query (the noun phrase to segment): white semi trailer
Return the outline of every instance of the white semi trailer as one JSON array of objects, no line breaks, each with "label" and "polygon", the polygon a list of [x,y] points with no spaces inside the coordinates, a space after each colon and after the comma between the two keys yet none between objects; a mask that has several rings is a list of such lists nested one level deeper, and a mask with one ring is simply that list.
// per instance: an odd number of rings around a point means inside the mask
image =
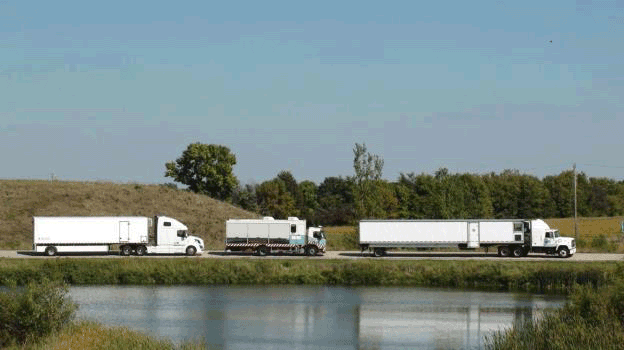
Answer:
[{"label": "white semi trailer", "polygon": [[110,251],[112,246],[118,246],[122,255],[129,255],[133,253],[140,256],[147,254],[180,254],[194,255],[204,250],[204,243],[201,238],[189,235],[187,226],[172,218],[158,216],[154,218],[142,217],[34,217],[34,231],[33,250],[37,253],[53,256],[59,253],[105,253]]},{"label": "white semi trailer", "polygon": [[290,217],[286,220],[276,220],[271,217],[265,217],[262,219],[231,219],[226,221],[226,231],[225,248],[226,252],[252,250],[258,255],[263,256],[272,253],[281,252],[297,254],[305,254],[311,256],[326,252],[326,239],[321,227],[311,227],[306,229],[306,220],[301,220],[296,217]]},{"label": "white semi trailer", "polygon": [[519,257],[534,253],[556,254],[560,257],[565,258],[572,256],[577,250],[574,238],[561,237],[558,230],[552,229],[542,220],[534,220],[362,220],[359,224],[359,239],[362,252],[368,250],[375,256],[383,256],[389,248],[419,248],[458,247],[462,249],[474,249],[482,247],[497,247],[499,256],[505,257],[510,256]]}]

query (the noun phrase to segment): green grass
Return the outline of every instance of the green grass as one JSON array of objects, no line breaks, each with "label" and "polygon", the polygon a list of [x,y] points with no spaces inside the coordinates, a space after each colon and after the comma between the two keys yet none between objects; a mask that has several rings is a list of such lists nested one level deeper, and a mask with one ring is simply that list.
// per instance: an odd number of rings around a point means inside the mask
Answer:
[{"label": "green grass", "polygon": [[605,286],[624,273],[624,263],[608,262],[569,263],[556,261],[542,262],[492,261],[456,261],[424,260],[420,261],[358,260],[322,260],[307,258],[292,260],[222,259],[193,259],[183,258],[161,259],[58,259],[0,259],[0,285],[16,284],[20,285],[47,278],[75,285],[270,285],[296,284],[323,285],[397,286],[420,286],[470,288],[516,291],[570,293],[578,285]]},{"label": "green grass", "polygon": [[170,341],[148,336],[148,335],[121,327],[106,327],[97,323],[84,321],[80,321],[69,325],[58,332],[42,338],[36,341],[18,345],[14,345],[6,348],[8,350],[65,350],[69,349],[100,350],[107,350],[111,349],[120,350],[132,350],[136,349],[145,350],[165,350],[178,349],[183,350],[206,349],[206,346],[198,342],[189,342],[179,345],[175,345]]},{"label": "green grass", "polygon": [[356,226],[337,226],[335,227],[324,227],[323,229],[326,235],[327,241],[327,249],[333,251],[356,250],[360,250],[359,243],[359,239]]},{"label": "green grass", "polygon": [[565,350],[588,349],[622,349],[624,345],[624,281],[620,279],[609,286],[597,289],[585,286],[579,288],[569,297],[569,301],[564,308],[546,313],[542,319],[528,320],[508,330],[500,331],[487,339],[487,348],[499,350],[527,350],[542,349]]}]

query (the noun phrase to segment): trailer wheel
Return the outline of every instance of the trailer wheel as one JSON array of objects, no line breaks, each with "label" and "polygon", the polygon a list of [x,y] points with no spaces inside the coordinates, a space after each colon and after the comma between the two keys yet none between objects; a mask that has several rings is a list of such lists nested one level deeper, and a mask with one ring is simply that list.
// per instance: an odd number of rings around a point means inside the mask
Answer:
[{"label": "trailer wheel", "polygon": [[568,258],[572,255],[569,254],[569,250],[565,247],[561,247],[557,252],[558,256],[561,258]]},{"label": "trailer wheel", "polygon": [[498,255],[501,257],[508,257],[511,255],[511,251],[509,247],[507,246],[499,246],[498,249]]},{"label": "trailer wheel", "polygon": [[128,245],[125,245],[120,248],[121,252],[121,255],[125,256],[129,256],[132,252],[132,247]]},{"label": "trailer wheel", "polygon": [[256,250],[257,255],[262,256],[266,256],[268,254],[268,250],[266,246],[259,246]]},{"label": "trailer wheel", "polygon": [[48,256],[55,256],[57,254],[57,250],[54,246],[50,246],[45,249],[45,254]]},{"label": "trailer wheel", "polygon": [[192,246],[188,246],[190,247],[187,247],[186,251],[186,255],[189,256],[194,256],[196,253],[196,248]]},{"label": "trailer wheel", "polygon": [[136,254],[137,256],[141,256],[145,255],[147,250],[145,246],[141,245],[136,248]]},{"label": "trailer wheel", "polygon": [[376,257],[381,257],[387,254],[384,248],[375,248],[373,252],[373,256]]},{"label": "trailer wheel", "polygon": [[514,257],[521,257],[525,256],[524,254],[524,250],[521,246],[515,246],[512,252],[513,256]]},{"label": "trailer wheel", "polygon": [[314,256],[317,255],[318,251],[316,247],[314,246],[309,246],[307,247],[306,248],[306,255],[310,256]]}]

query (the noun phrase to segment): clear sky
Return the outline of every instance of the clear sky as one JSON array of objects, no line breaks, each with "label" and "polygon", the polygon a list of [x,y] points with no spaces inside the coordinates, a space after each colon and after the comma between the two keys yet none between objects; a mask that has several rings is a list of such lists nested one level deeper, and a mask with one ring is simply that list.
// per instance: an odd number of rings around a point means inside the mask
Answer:
[{"label": "clear sky", "polygon": [[280,170],[290,170],[298,181],[311,180],[318,183],[328,176],[351,175],[354,143],[366,143],[369,151],[385,159],[384,178],[395,181],[401,172],[431,173],[443,166],[454,172],[482,173],[512,169],[542,177],[570,169],[573,163],[590,176],[624,179],[624,1],[304,1],[99,1],[54,1],[0,0],[0,178],[47,179],[53,172],[60,180],[107,180],[119,182],[164,183],[165,162],[175,160],[192,141],[228,146],[237,157],[235,174],[243,184],[273,179]]}]

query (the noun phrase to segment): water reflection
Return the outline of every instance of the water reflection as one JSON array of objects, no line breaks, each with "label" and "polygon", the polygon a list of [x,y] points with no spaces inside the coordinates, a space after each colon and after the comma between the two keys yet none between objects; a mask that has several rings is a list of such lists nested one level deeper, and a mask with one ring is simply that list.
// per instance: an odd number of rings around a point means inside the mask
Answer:
[{"label": "water reflection", "polygon": [[238,287],[214,286],[207,287],[71,287],[71,296],[80,306],[78,314],[80,318],[95,320],[108,325],[122,325],[176,341],[204,339],[211,349],[405,349],[482,349],[484,335],[534,316],[540,310],[563,305],[563,298],[520,294],[410,288],[361,288],[289,286],[285,287]]}]

